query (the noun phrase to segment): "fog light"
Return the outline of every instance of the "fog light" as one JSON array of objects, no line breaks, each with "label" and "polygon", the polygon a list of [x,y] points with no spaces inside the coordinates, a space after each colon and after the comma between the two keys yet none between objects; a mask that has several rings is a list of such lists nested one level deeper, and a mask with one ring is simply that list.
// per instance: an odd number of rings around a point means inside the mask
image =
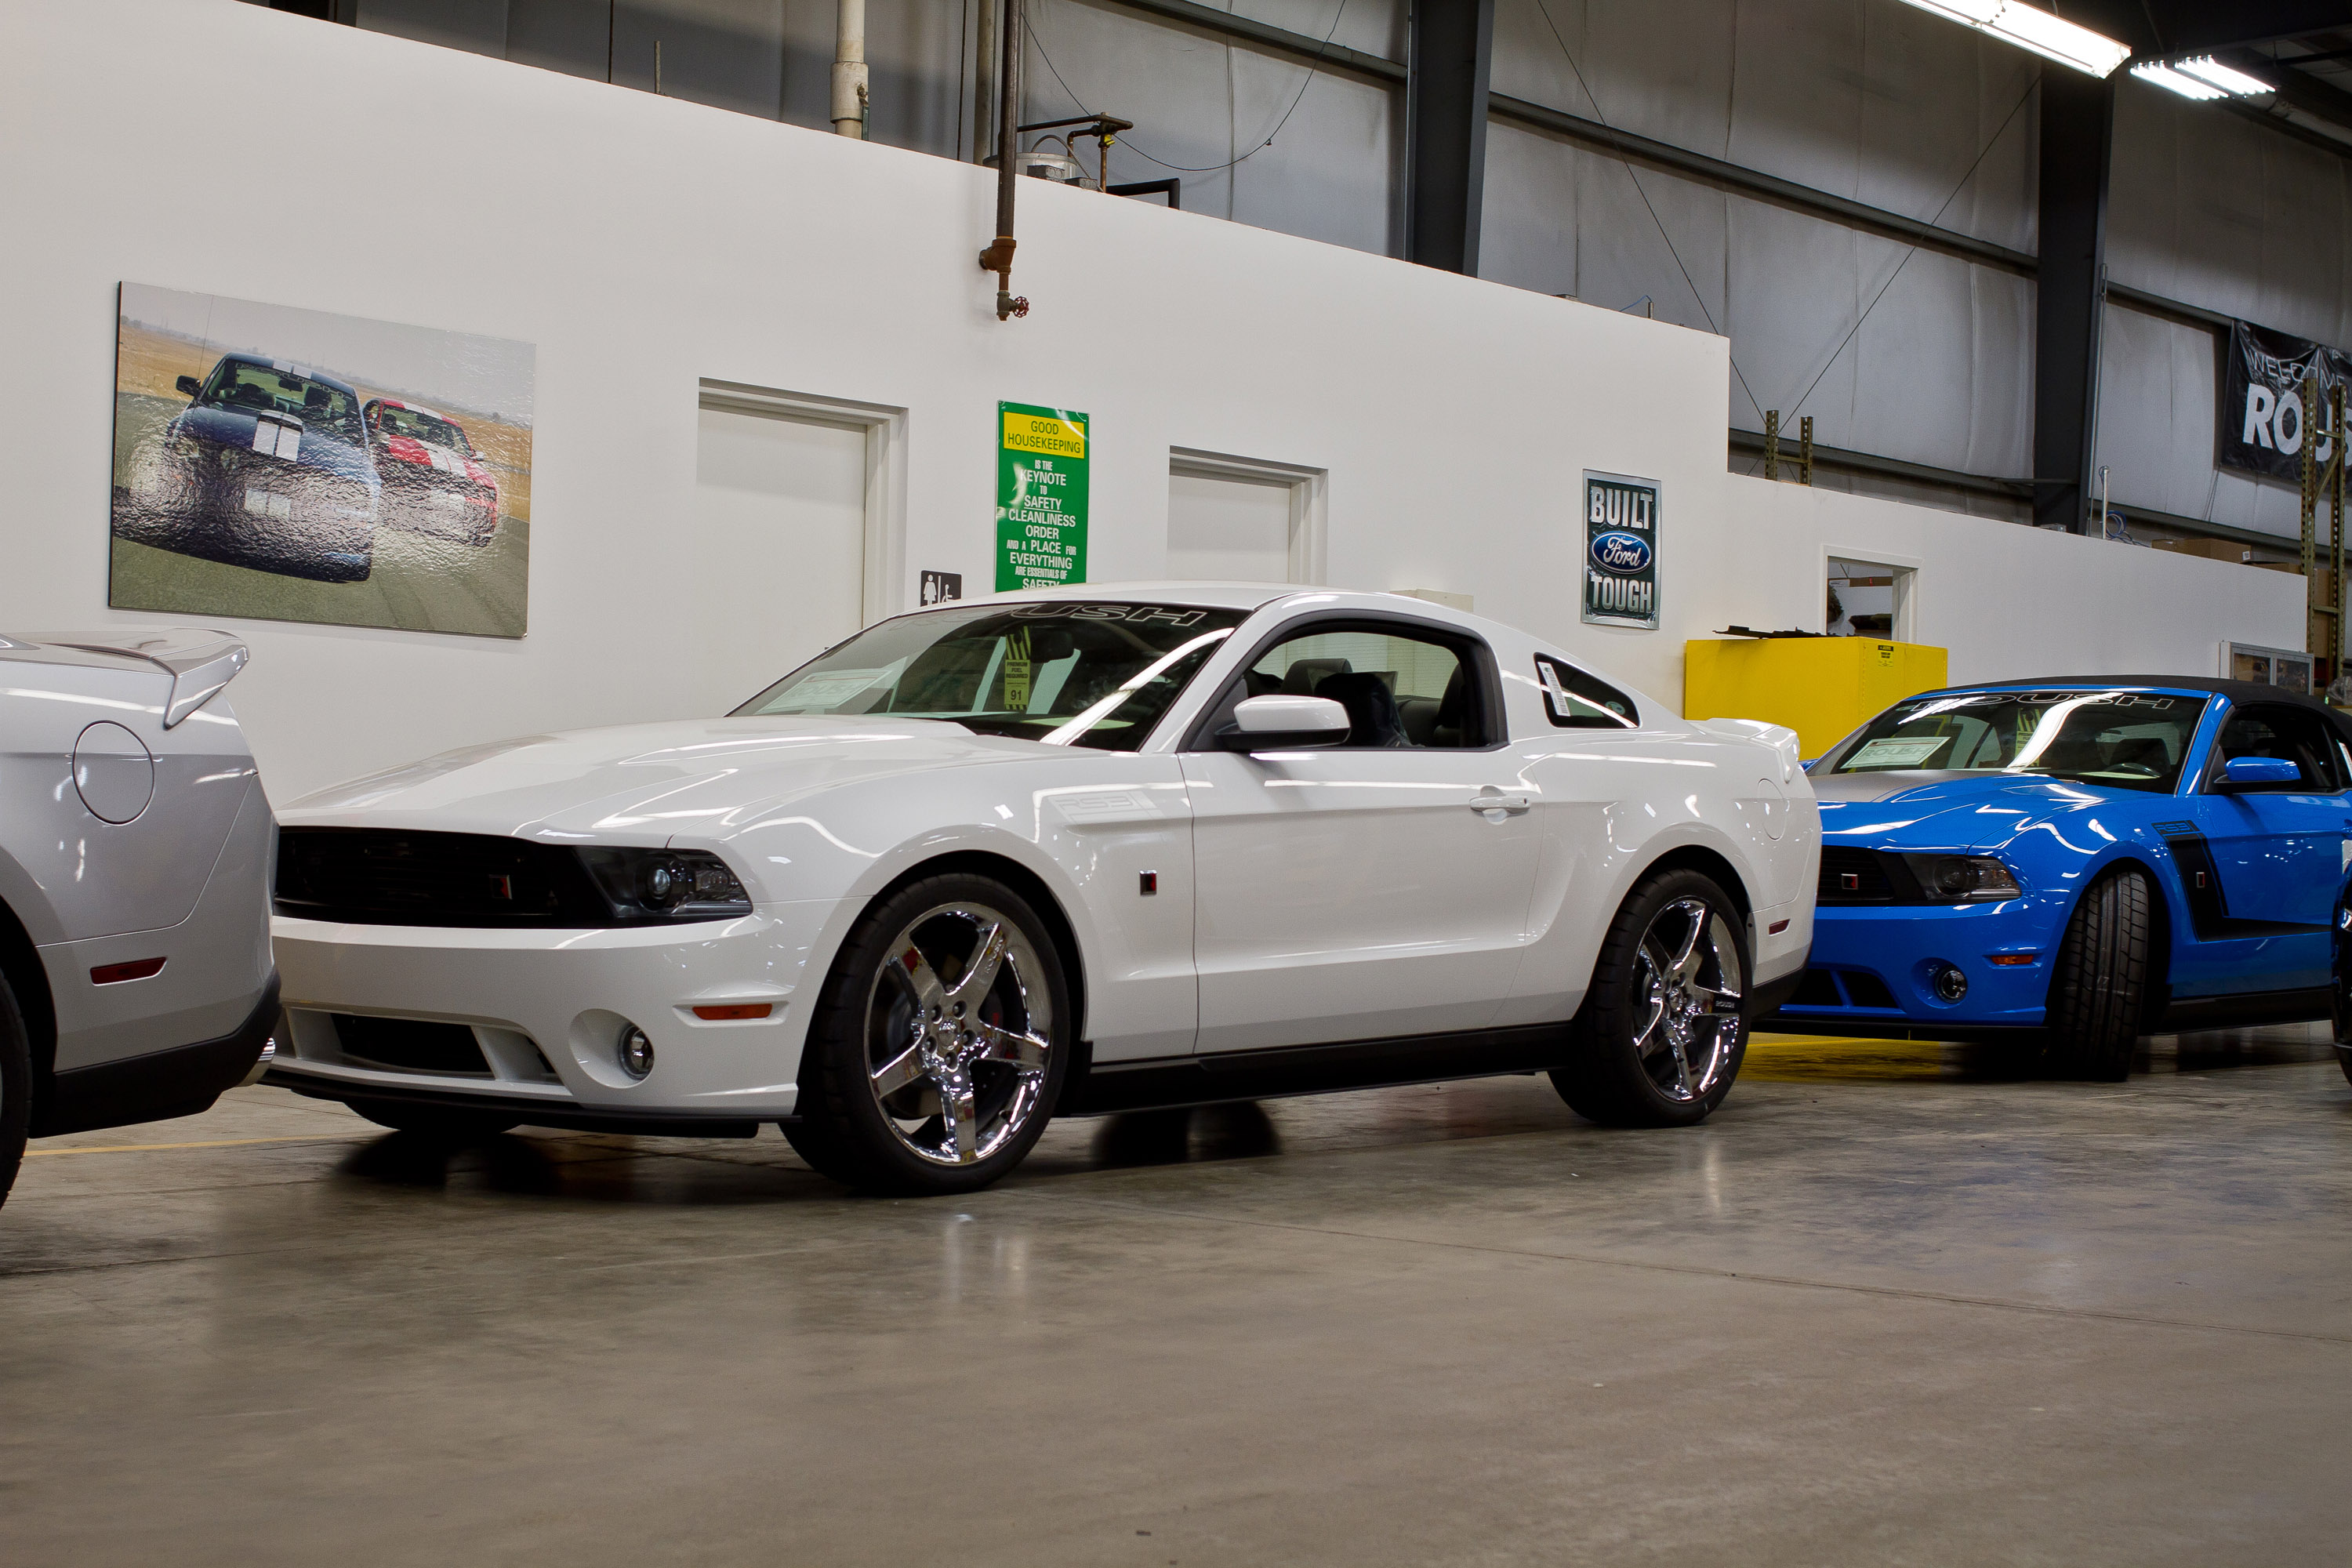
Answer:
[{"label": "fog light", "polygon": [[1947,964],[1937,971],[1933,979],[1933,987],[1936,996],[1946,1002],[1958,1002],[1966,996],[1969,983],[1964,973],[1956,966]]},{"label": "fog light", "polygon": [[654,1046],[642,1028],[631,1026],[622,1033],[619,1047],[619,1059],[623,1068],[634,1078],[643,1079],[649,1073],[655,1058]]}]

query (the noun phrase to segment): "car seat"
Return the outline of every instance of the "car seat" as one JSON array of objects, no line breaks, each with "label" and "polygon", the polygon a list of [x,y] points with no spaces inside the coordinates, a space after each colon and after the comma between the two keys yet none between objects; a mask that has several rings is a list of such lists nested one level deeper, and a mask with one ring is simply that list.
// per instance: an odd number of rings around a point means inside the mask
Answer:
[{"label": "car seat", "polygon": [[1349,671],[1328,675],[1316,686],[1313,695],[1339,702],[1348,711],[1351,731],[1344,745],[1349,748],[1405,748],[1413,744],[1406,731],[1396,699],[1376,673]]},{"label": "car seat", "polygon": [[1330,677],[1352,672],[1352,666],[1346,658],[1298,658],[1289,666],[1283,679],[1281,692],[1291,695],[1318,695],[1323,681]]},{"label": "car seat", "polygon": [[1438,746],[1458,748],[1470,743],[1465,732],[1469,709],[1467,695],[1466,667],[1457,661],[1437,708],[1432,740],[1427,743]]},{"label": "car seat", "polygon": [[1412,744],[1417,747],[1433,746],[1441,700],[1437,698],[1408,696],[1397,700],[1403,725]]}]

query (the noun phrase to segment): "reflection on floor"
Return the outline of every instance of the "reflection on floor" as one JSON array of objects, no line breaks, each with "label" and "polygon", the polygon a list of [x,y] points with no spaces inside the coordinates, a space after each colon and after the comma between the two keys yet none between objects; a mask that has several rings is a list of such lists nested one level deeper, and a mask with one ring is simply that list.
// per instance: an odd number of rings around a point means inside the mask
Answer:
[{"label": "reflection on floor", "polygon": [[[2037,1077],[2016,1048],[1995,1044],[1895,1040],[1840,1037],[1758,1033],[1751,1037],[1741,1075],[1747,1080],[1792,1082],[1945,1079],[1981,1081],[2029,1081]],[[2142,1040],[2132,1062],[2134,1073],[2186,1073],[2328,1060],[2333,1056],[2332,1035],[2327,1024],[2310,1024],[2156,1037]]]},{"label": "reflection on floor", "polygon": [[200,1118],[41,1141],[0,1218],[0,1552],[25,1563],[472,1563],[908,1562],[951,1554],[962,1568],[1295,1563],[2336,1562],[2352,1531],[2341,1444],[2352,1379],[2352,1096],[2315,1027],[2151,1041],[2144,1070],[2117,1085],[2005,1078],[1959,1046],[1763,1037],[1723,1110],[1697,1129],[1626,1132],[1580,1121],[1539,1076],[1517,1076],[1053,1124],[1028,1163],[996,1189],[940,1202],[861,1200],[814,1176],[771,1128],[742,1142],[520,1132],[447,1148],[276,1089],[236,1090]]}]

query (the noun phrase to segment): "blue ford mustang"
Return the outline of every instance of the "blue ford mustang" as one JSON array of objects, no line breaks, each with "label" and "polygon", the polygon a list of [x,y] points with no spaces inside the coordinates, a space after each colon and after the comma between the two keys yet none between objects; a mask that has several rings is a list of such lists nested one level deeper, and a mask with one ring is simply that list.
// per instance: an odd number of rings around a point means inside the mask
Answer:
[{"label": "blue ford mustang", "polygon": [[2345,910],[2352,837],[2352,721],[2314,700],[2251,683],[2160,677],[2063,678],[1929,692],[1897,703],[1810,763],[1823,840],[1811,965],[1770,1026],[1804,1031],[1939,1038],[2005,1037],[2074,1076],[2120,1079],[2143,1033],[2329,1017],[2336,964],[2333,931]]}]

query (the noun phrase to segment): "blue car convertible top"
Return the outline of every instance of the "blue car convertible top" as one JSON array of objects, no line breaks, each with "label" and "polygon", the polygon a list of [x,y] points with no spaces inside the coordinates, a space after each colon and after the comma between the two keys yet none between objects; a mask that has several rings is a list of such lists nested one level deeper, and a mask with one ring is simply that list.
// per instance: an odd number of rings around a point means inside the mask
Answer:
[{"label": "blue car convertible top", "polygon": [[2247,682],[2134,676],[2050,679],[1928,692],[1894,705],[1809,764],[1823,838],[1811,963],[1769,1027],[1864,1036],[2010,1039],[2067,1075],[2119,1079],[2141,1034],[2329,1017],[2337,981],[2336,944],[2352,855],[2352,722],[2313,700]]}]

